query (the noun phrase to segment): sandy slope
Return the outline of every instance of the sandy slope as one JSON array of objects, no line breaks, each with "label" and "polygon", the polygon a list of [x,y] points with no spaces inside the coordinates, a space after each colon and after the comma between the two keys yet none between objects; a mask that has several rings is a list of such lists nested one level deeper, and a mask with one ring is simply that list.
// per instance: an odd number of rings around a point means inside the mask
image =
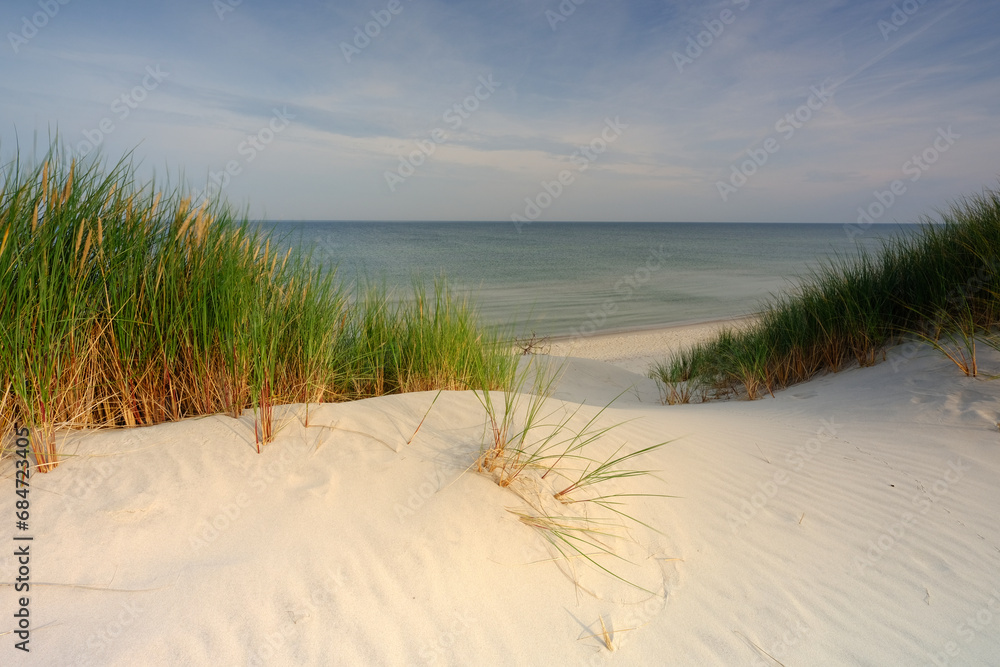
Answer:
[{"label": "sandy slope", "polygon": [[[633,524],[605,540],[630,562],[606,558],[599,562],[650,592],[623,583],[580,560],[560,560],[541,534],[507,510],[528,508],[523,498],[551,503],[551,479],[520,488],[520,496],[467,469],[480,448],[483,411],[470,392],[442,394],[411,445],[407,443],[434,394],[397,396],[312,408],[306,428],[302,406],[288,408],[279,439],[257,456],[248,422],[220,416],[157,427],[74,437],[63,445],[69,457],[54,473],[34,476],[30,657],[13,650],[13,636],[3,636],[1,664],[188,665],[414,665],[772,665],[765,651],[785,665],[1000,665],[1000,430],[999,384],[963,377],[947,360],[931,352],[898,350],[880,365],[822,377],[768,399],[664,407],[651,381],[605,362],[573,358],[565,368],[551,408],[578,412],[573,423],[579,427],[609,399],[628,389],[600,419],[602,426],[629,420],[595,444],[593,456],[672,440],[635,464],[661,472],[613,484],[623,492],[671,494],[677,498],[629,498],[629,512],[663,534]],[[5,462],[0,515],[10,517],[14,498],[10,464]],[[603,617],[618,649],[609,653],[597,638]],[[16,602],[7,585],[0,606],[8,627]],[[9,584],[16,563],[6,548],[0,568]],[[984,371],[1000,374],[1000,354],[983,359]]]}]

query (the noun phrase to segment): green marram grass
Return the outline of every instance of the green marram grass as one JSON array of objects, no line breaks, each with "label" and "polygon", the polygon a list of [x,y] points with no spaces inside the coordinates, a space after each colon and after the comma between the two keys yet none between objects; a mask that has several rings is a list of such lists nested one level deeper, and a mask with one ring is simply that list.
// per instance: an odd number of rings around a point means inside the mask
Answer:
[{"label": "green marram grass", "polygon": [[649,374],[659,382],[665,402],[686,402],[698,394],[705,398],[739,394],[752,399],[810,378],[821,372],[839,370],[850,364],[871,365],[884,358],[886,348],[910,336],[929,341],[964,369],[975,370],[975,335],[989,336],[1000,321],[1000,190],[989,190],[963,199],[935,219],[925,219],[919,234],[884,241],[878,252],[864,251],[827,261],[790,293],[774,298],[750,325],[721,332],[717,338],[682,351],[654,367]]},{"label": "green marram grass", "polygon": [[563,368],[539,363],[532,356],[504,389],[500,401],[489,391],[475,392],[486,414],[484,442],[474,466],[478,472],[491,478],[498,486],[512,490],[527,506],[509,510],[524,524],[538,530],[568,565],[579,560],[620,581],[652,595],[657,594],[618,574],[612,561],[629,562],[616,552],[613,543],[623,537],[628,521],[660,532],[625,509],[629,498],[671,497],[664,494],[620,492],[616,488],[626,479],[655,475],[653,470],[627,468],[625,464],[668,445],[670,440],[622,453],[626,446],[624,442],[603,458],[593,458],[591,451],[605,445],[609,433],[629,420],[603,425],[599,423],[621,394],[593,414],[582,427],[572,426],[584,405],[572,409],[558,401],[550,400],[556,382]]},{"label": "green marram grass", "polygon": [[255,412],[258,447],[273,437],[272,407],[278,403],[340,401],[398,392],[436,389],[499,388],[509,381],[516,361],[501,333],[480,327],[474,309],[437,281],[432,295],[418,285],[412,298],[399,298],[383,288],[367,286],[350,289],[298,248],[278,252],[279,242],[221,199],[193,203],[181,190],[162,191],[155,182],[138,182],[128,156],[113,165],[95,158],[79,164],[54,141],[45,158],[27,166],[18,156],[0,170],[0,434],[9,434],[15,424],[29,426],[39,471],[57,465],[56,429],[140,426],[223,412],[235,416],[250,408]]}]

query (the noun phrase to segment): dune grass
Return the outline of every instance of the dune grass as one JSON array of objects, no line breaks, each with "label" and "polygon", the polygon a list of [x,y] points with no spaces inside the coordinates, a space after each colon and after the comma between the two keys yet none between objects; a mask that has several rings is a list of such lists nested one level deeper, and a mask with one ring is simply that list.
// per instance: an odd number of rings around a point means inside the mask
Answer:
[{"label": "dune grass", "polygon": [[878,251],[838,257],[824,263],[790,293],[773,298],[756,320],[742,328],[723,331],[717,338],[681,352],[653,367],[649,374],[659,382],[666,403],[686,402],[698,394],[702,399],[737,394],[751,399],[808,379],[823,371],[837,371],[851,364],[869,366],[884,358],[887,347],[910,335],[930,341],[962,367],[974,368],[974,336],[991,331],[1000,321],[1000,190],[987,190],[959,201],[935,220],[925,219],[920,234],[886,240]]},{"label": "dune grass", "polygon": [[[596,426],[598,421],[611,404],[604,406],[582,428],[576,429],[569,426],[584,405],[565,413],[554,421],[546,421],[555,415],[560,408],[546,409],[555,381],[562,369],[537,363],[533,357],[504,389],[502,405],[495,401],[491,391],[477,391],[476,395],[485,410],[489,435],[477,461],[477,471],[493,476],[501,487],[510,486],[525,470],[537,470],[543,479],[562,474],[558,467],[573,462],[586,461],[588,466],[595,461],[580,454],[588,445],[596,442],[621,423],[605,427]],[[555,496],[557,500],[571,491],[588,485],[582,476],[570,487]],[[527,379],[533,375],[532,386],[527,390]],[[596,472],[585,479],[593,481]],[[622,462],[634,455],[621,458]],[[608,462],[598,462],[599,467]]]},{"label": "dune grass", "polygon": [[53,144],[44,160],[28,167],[18,157],[2,168],[0,198],[0,434],[8,434],[15,424],[28,425],[39,471],[56,465],[55,429],[139,426],[222,412],[236,417],[247,409],[255,410],[257,447],[273,438],[272,406],[287,402],[339,401],[413,390],[493,388],[507,385],[516,360],[500,333],[480,328],[473,307],[453,296],[442,281],[435,284],[433,295],[418,285],[411,300],[372,285],[351,289],[297,248],[278,253],[278,242],[221,199],[194,205],[180,190],[162,191],[153,182],[139,183],[127,157],[112,165],[95,159],[80,165]]},{"label": "dune grass", "polygon": [[498,486],[509,489],[527,504],[527,508],[510,510],[522,523],[539,531],[567,564],[578,559],[622,582],[651,594],[656,594],[618,574],[614,566],[603,564],[608,559],[625,561],[610,543],[622,538],[623,520],[657,531],[625,510],[626,498],[671,497],[664,494],[619,492],[618,483],[630,478],[653,475],[654,471],[623,467],[632,460],[667,445],[669,440],[624,453],[624,442],[603,458],[594,458],[589,452],[600,447],[612,431],[628,421],[602,425],[598,424],[617,398],[598,410],[580,427],[574,426],[583,404],[569,410],[564,404],[552,405],[550,397],[561,368],[555,368],[531,357],[502,392],[502,400],[497,400],[489,390],[475,392],[486,413],[485,437],[479,456],[474,464],[478,472],[490,477]]}]

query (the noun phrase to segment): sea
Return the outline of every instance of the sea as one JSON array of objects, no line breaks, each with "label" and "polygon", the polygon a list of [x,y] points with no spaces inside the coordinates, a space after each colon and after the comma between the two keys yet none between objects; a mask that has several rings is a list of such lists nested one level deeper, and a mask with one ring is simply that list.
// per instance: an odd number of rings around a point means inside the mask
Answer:
[{"label": "sea", "polygon": [[283,244],[299,245],[350,285],[373,283],[386,286],[397,299],[411,298],[415,281],[429,287],[442,277],[454,293],[473,302],[484,325],[502,327],[516,336],[584,336],[741,317],[760,311],[773,296],[790,290],[827,261],[877,249],[890,238],[918,232],[918,225],[874,225],[864,229],[852,225],[804,223],[660,223],[538,222],[518,227],[510,222],[279,221],[267,223]]}]

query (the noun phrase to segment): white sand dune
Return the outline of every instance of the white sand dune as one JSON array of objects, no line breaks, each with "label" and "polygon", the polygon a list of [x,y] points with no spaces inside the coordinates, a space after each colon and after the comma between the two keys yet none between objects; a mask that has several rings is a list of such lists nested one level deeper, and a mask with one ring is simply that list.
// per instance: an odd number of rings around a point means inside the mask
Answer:
[{"label": "white sand dune", "polygon": [[[409,440],[435,395],[429,392],[311,408],[307,428],[302,405],[284,408],[279,438],[257,455],[249,420],[220,416],[140,429],[73,436],[64,443],[65,461],[56,471],[32,479],[31,654],[13,650],[13,635],[3,636],[2,665],[772,665],[1000,665],[1000,404],[996,382],[964,377],[948,360],[926,349],[914,354],[899,349],[878,366],[821,377],[762,400],[663,407],[651,380],[602,361],[570,358],[550,406],[576,414],[577,428],[625,389],[598,423],[623,423],[593,445],[593,457],[604,457],[624,442],[628,451],[667,440],[672,442],[632,463],[657,474],[608,483],[619,492],[677,496],[627,498],[629,513],[661,532],[632,523],[605,540],[624,558],[598,561],[636,585],[625,584],[578,558],[562,560],[543,535],[507,510],[528,507],[522,497],[469,469],[483,441],[484,410],[470,392],[442,393],[411,444]],[[12,548],[0,561],[6,581],[1,608],[9,626],[14,608]],[[0,514],[12,517],[14,482],[6,461]],[[1000,356],[991,351],[982,358],[984,372],[1000,373]],[[613,635],[614,652],[602,646],[600,618]]]}]

